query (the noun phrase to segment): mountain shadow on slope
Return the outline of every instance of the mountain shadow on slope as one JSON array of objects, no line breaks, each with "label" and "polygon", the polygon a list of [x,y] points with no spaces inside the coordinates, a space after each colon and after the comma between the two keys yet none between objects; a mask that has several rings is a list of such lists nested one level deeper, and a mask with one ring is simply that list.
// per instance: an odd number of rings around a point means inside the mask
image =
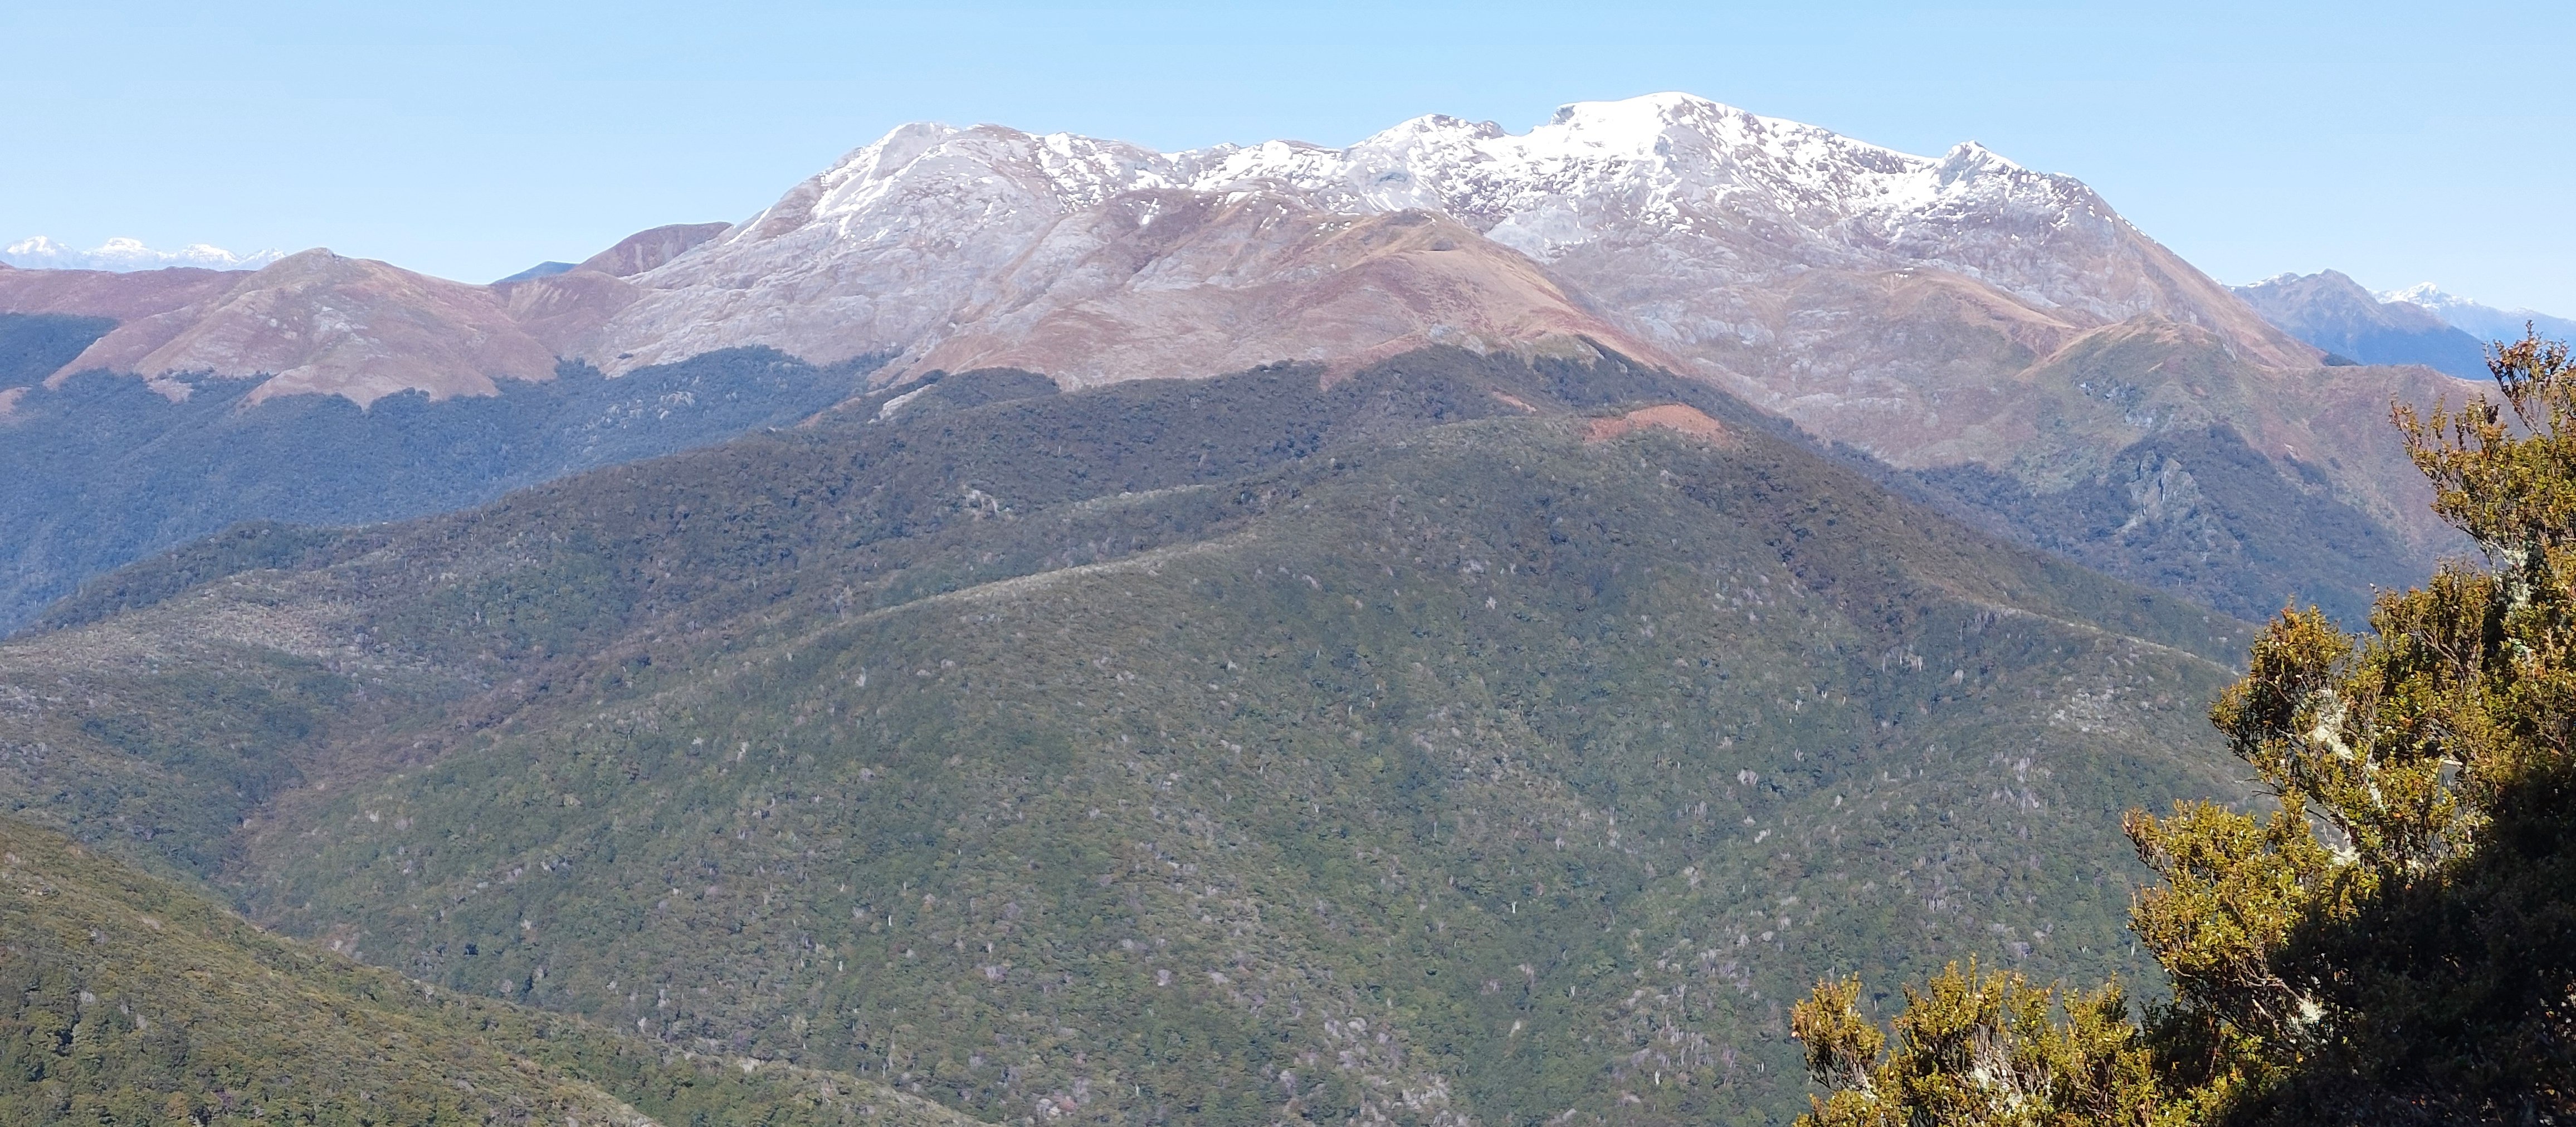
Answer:
[{"label": "mountain shadow on slope", "polygon": [[[850,397],[877,360],[818,368],[764,349],[740,349],[607,379],[586,365],[566,364],[547,382],[502,381],[500,395],[431,401],[418,392],[389,396],[364,409],[338,396],[290,396],[244,403],[256,380],[189,380],[186,398],[175,402],[131,378],[91,372],[23,393],[0,422],[0,469],[14,484],[0,512],[0,543],[9,546],[0,585],[0,632],[15,628],[90,577],[245,520],[348,526],[477,505],[516,487],[575,471],[700,446],[761,427],[787,425]],[[59,318],[11,337],[48,359],[78,335]]]},{"label": "mountain shadow on slope", "polygon": [[116,325],[114,319],[50,314],[22,314],[0,313],[0,390],[32,386],[75,359],[86,348]]},{"label": "mountain shadow on slope", "polygon": [[2244,620],[2259,620],[2288,604],[2319,606],[2348,624],[2366,620],[2376,591],[2400,589],[2421,579],[2422,565],[2392,534],[2361,511],[2329,494],[2323,476],[2305,463],[2291,463],[2297,478],[2252,448],[2230,427],[2164,431],[2119,451],[2106,471],[2061,490],[2047,491],[1973,464],[1912,472],[1882,471],[1876,476],[1917,498],[1996,533],[2055,552],[2103,573],[2198,601]]},{"label": "mountain shadow on slope", "polygon": [[846,1127],[972,1127],[964,1117],[852,1077],[684,1053],[568,1019],[422,986],[341,956],[262,933],[201,895],[84,850],[49,832],[0,816],[0,1035],[0,1120],[26,1127],[103,1124],[394,1123],[433,1125],[568,1121],[644,1127],[647,1114],[667,1123],[752,1123]]},{"label": "mountain shadow on slope", "polygon": [[[38,616],[30,626],[37,629],[60,629],[95,621],[125,609],[147,606],[171,596],[245,571],[303,568],[346,549],[356,535],[361,543],[376,542],[348,530],[255,519],[126,566],[91,581]],[[844,401],[835,408],[849,417],[862,418],[892,402],[911,420],[939,411],[1056,394],[1055,382],[1031,373],[997,369],[958,374],[932,373],[922,381]]]},{"label": "mountain shadow on slope", "polygon": [[[101,796],[71,829],[106,848],[197,871],[268,919],[454,990],[582,1014],[680,1044],[838,1067],[977,1115],[1136,1123],[1403,1122],[1768,1122],[1796,1110],[1803,1083],[1778,1007],[1826,970],[1869,967],[1883,981],[1971,953],[2051,976],[2122,968],[2128,855],[2116,814],[2135,802],[2233,792],[2199,711],[2242,624],[1982,535],[1889,495],[1714,391],[1616,360],[1537,362],[1439,349],[1323,385],[1306,367],[947,406],[873,398],[809,427],[533,486],[480,509],[308,541],[207,549],[206,582],[63,607],[56,627],[0,645],[0,685],[42,687],[63,703],[0,716],[0,741],[48,753],[0,760],[0,778],[29,818],[69,824],[55,795]],[[196,775],[166,733],[238,715],[240,752],[285,780],[223,819],[190,820]],[[252,739],[260,701],[316,719],[310,734]],[[116,742],[83,729],[102,710],[124,725]]]},{"label": "mountain shadow on slope", "polygon": [[2484,374],[2485,342],[2457,328],[2447,326],[2420,332],[2390,329],[2378,329],[2331,335],[2320,334],[2321,339],[2308,341],[2337,355],[2346,356],[2363,365],[2419,364],[2461,378],[2475,379]]}]

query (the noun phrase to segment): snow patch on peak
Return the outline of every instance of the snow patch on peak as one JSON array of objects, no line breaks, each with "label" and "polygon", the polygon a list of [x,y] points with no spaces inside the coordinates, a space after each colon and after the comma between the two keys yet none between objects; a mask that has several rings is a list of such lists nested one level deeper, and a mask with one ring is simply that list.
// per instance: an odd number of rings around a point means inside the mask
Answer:
[{"label": "snow patch on peak", "polygon": [[2449,307],[2481,304],[2472,299],[2452,294],[2440,289],[2434,282],[2426,281],[2406,288],[2379,292],[2374,295],[2381,302],[2401,302],[2419,305],[2438,311]]},{"label": "snow patch on peak", "polygon": [[2024,167],[1972,140],[1958,144],[1948,151],[1939,163],[1944,179],[1951,179],[1969,172],[1998,173],[2014,173],[2027,171]]},{"label": "snow patch on peak", "polygon": [[1461,135],[1478,139],[1490,139],[1505,135],[1505,130],[1497,123],[1490,120],[1470,121],[1448,115],[1434,113],[1409,119],[1374,136],[1370,140],[1408,135]]},{"label": "snow patch on peak", "polygon": [[2405,302],[2426,308],[2454,327],[2488,341],[2518,340],[2525,332],[2536,331],[2546,338],[2576,338],[2576,319],[2555,316],[2527,308],[2499,308],[2443,290],[2430,281],[2402,289],[2382,292],[2374,295],[2383,302]]},{"label": "snow patch on peak", "polygon": [[1322,210],[1369,214],[1420,209],[1448,216],[1545,262],[1616,235],[1710,235],[1721,229],[1750,230],[1776,245],[1816,244],[1828,259],[1928,236],[1927,221],[1995,207],[2081,220],[2108,216],[2080,183],[2034,174],[1971,141],[1936,159],[1900,153],[1796,122],[1764,117],[1687,93],[1665,92],[1621,100],[1574,102],[1523,134],[1492,123],[1434,114],[1415,117],[1342,149],[1281,140],[1170,153],[1066,133],[1034,135],[999,126],[904,125],[844,158],[720,240],[724,245],[785,240],[811,252],[872,245],[974,225],[1012,225],[1096,207],[1122,192],[1176,189],[1219,195],[1274,193]]},{"label": "snow patch on peak", "polygon": [[1616,123],[1612,126],[1634,128],[1639,123],[1659,120],[1669,122],[1688,116],[1753,116],[1746,111],[1685,92],[1665,91],[1623,99],[1580,101],[1560,106],[1548,124],[1556,126],[1574,126],[1590,123]]},{"label": "snow patch on peak", "polygon": [[1666,92],[1621,100],[1574,102],[1560,107],[1548,123],[1531,131],[1533,139],[1550,132],[1607,147],[1633,148],[1650,145],[1667,129],[1676,125],[1702,123],[1730,118],[1754,119],[1754,114],[1692,95]]},{"label": "snow patch on peak", "polygon": [[2064,178],[2038,177],[1972,141],[1939,159],[1907,155],[1796,122],[1765,117],[1686,93],[1661,93],[1623,100],[1570,103],[1524,134],[1444,115],[1419,116],[1341,150],[1275,142],[1173,155],[1175,167],[1195,190],[1226,190],[1257,182],[1288,191],[1327,209],[1374,212],[1420,208],[1447,214],[1546,262],[1598,239],[1604,230],[1644,228],[1667,234],[1785,223],[1806,235],[1836,240],[1835,229],[1865,219],[1870,227],[1893,228],[2000,178],[2018,185],[1983,192],[1986,196],[2040,195],[2063,211],[2085,205],[2090,194]]},{"label": "snow patch on peak", "polygon": [[83,251],[38,234],[0,248],[0,263],[29,269],[72,269],[126,272],[174,267],[195,267],[222,270],[255,270],[284,257],[284,252],[269,249],[243,256],[205,243],[190,244],[174,251],[155,250],[137,239],[113,237],[97,247]]},{"label": "snow patch on peak", "polygon": [[[1971,141],[1936,157],[1911,155],[1680,92],[1568,104],[1524,133],[1444,114],[1417,116],[1340,149],[1284,139],[1168,152],[1079,135],[917,123],[899,127],[792,189],[765,211],[687,255],[631,279],[649,293],[604,329],[617,365],[649,363],[743,342],[769,343],[821,358],[933,348],[965,320],[1036,299],[1030,280],[1101,269],[1099,212],[1125,193],[1186,193],[1220,209],[1256,202],[1283,218],[1300,211],[1362,216],[1421,211],[1459,224],[1548,267],[1576,285],[1623,293],[1644,260],[1673,291],[1675,307],[1713,301],[1726,311],[1657,328],[1676,340],[1743,339],[1749,311],[1728,292],[1775,285],[1805,270],[1945,269],[1999,288],[2034,307],[2113,321],[2164,307],[2152,255],[2108,206],[2075,179],[2032,172]],[[1159,200],[1121,209],[1123,230],[1170,227],[1158,217],[1179,200]],[[2119,257],[2110,277],[2069,264],[2102,262]]]}]

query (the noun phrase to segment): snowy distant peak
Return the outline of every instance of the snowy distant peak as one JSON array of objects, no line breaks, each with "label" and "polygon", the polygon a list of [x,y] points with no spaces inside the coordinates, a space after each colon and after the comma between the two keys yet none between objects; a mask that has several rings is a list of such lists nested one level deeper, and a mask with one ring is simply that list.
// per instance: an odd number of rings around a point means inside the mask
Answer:
[{"label": "snowy distant peak", "polygon": [[1245,240],[1244,259],[1298,274],[1281,239],[1325,244],[1352,219],[1414,213],[1453,223],[1548,270],[1547,284],[1633,297],[1651,289],[1663,294],[1631,327],[1640,338],[1692,344],[1712,363],[1775,339],[1751,298],[1816,269],[1867,274],[1929,269],[1960,277],[2057,325],[2101,324],[2152,313],[2227,331],[2263,363],[2294,363],[2309,351],[2252,316],[2213,283],[2137,233],[2080,181],[2026,169],[1971,141],[1933,157],[1909,154],[1682,93],[1571,103],[1524,132],[1444,114],[1415,117],[1341,148],[1284,140],[1168,152],[1086,136],[924,122],[901,125],[792,188],[759,215],[630,279],[639,295],[598,329],[598,351],[611,371],[757,342],[825,361],[879,350],[924,356],[972,326],[1070,286],[1245,287],[1280,281],[1210,265],[1147,265],[1187,244],[1191,256],[1212,255],[1218,229]]},{"label": "snowy distant peak", "polygon": [[1613,128],[1636,128],[1640,123],[1717,115],[1754,116],[1744,111],[1685,92],[1665,91],[1625,99],[1580,101],[1561,105],[1548,124],[1554,126],[1608,125]]},{"label": "snowy distant peak", "polygon": [[118,237],[89,250],[80,250],[38,234],[0,249],[0,263],[22,268],[96,270],[122,272],[178,267],[196,267],[220,270],[254,270],[283,258],[285,253],[271,249],[242,256],[208,244],[191,244],[175,251],[154,250],[136,239]]},{"label": "snowy distant peak", "polygon": [[2526,331],[2535,331],[2544,337],[2556,339],[2576,338],[2576,319],[2554,316],[2526,308],[2497,308],[2443,290],[2429,281],[2405,288],[2376,294],[2381,301],[2410,303],[2431,310],[2449,324],[2483,340],[2499,341],[2519,339]]},{"label": "snowy distant peak", "polygon": [[1946,183],[1977,175],[2003,175],[2028,172],[2025,168],[1973,140],[1955,145],[1937,163],[1935,170],[1940,181]]},{"label": "snowy distant peak", "polygon": [[2446,321],[2438,312],[2413,302],[2384,300],[2342,273],[2328,269],[2312,275],[2283,274],[2234,290],[2249,306],[2281,329],[2333,356],[2368,364],[2423,364],[2455,376],[2472,378],[2485,372],[2481,341]]},{"label": "snowy distant peak", "polygon": [[[1121,142],[1062,133],[1034,135],[1000,126],[904,125],[836,162],[726,239],[770,238],[807,223],[855,217],[901,203],[917,189],[951,195],[958,210],[987,214],[1026,208],[1061,214],[1098,205],[1121,192],[1175,188],[1206,192],[1276,191],[1326,210],[1369,213],[1414,209],[1440,211],[1485,230],[1533,213],[1608,208],[1665,229],[1685,229],[1725,213],[1768,218],[1787,214],[1798,226],[1821,229],[1859,218],[1893,225],[1962,203],[2077,208],[2092,202],[2089,191],[2068,178],[2035,174],[1971,141],[1936,158],[1904,154],[1805,124],[1755,114],[1688,94],[1663,93],[1622,100],[1570,103],[1527,133],[1444,115],[1416,117],[1341,149],[1283,140],[1164,153]],[[1545,258],[1560,237],[1511,238],[1509,229],[1496,237]]]},{"label": "snowy distant peak", "polygon": [[[1000,198],[1019,196],[1063,210],[1092,206],[1121,191],[1167,185],[1170,159],[1140,146],[1062,133],[1035,135],[993,124],[959,128],[936,123],[913,123],[897,127],[875,143],[855,151],[811,181],[812,214],[821,218],[862,212],[887,199],[901,183],[935,181],[986,190],[975,193]],[[788,206],[800,193],[793,192],[780,206]]]},{"label": "snowy distant peak", "polygon": [[2382,302],[2402,302],[2419,305],[2438,311],[2444,308],[2457,305],[2478,304],[2472,300],[2442,291],[2435,283],[2427,281],[2401,289],[2378,292],[2375,296]]},{"label": "snowy distant peak", "polygon": [[1437,115],[1414,118],[1339,150],[1281,141],[1170,155],[1174,173],[1196,190],[1237,190],[1268,185],[1330,210],[1372,212],[1419,208],[1445,213],[1545,262],[1598,239],[1608,227],[1678,233],[1786,225],[1781,238],[1884,245],[1927,215],[1973,209],[2107,217],[2107,211],[2078,181],[2033,173],[1970,141],[1937,158],[1908,155],[1797,122],[1765,117],[1688,94],[1664,93],[1623,100],[1571,103],[1526,133],[1512,134],[1493,124]]}]

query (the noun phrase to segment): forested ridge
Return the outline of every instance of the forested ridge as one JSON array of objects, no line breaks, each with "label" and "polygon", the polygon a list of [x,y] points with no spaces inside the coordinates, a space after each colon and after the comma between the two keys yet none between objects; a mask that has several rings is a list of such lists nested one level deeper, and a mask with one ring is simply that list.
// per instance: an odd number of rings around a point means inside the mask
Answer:
[{"label": "forested ridge", "polygon": [[1821,972],[1900,978],[1972,953],[2054,977],[2137,968],[2119,919],[2138,867],[2117,828],[2129,803],[2232,794],[2221,745],[2197,719],[2244,636],[2238,622],[1988,538],[1891,496],[1718,392],[1611,359],[1536,362],[1441,349],[1330,382],[1298,367],[1068,394],[1010,372],[946,377],[897,407],[869,400],[812,427],[564,480],[465,513],[341,534],[252,527],[103,578],[1,650],[10,787],[26,817],[225,893],[256,919],[445,990],[577,1014],[669,1046],[839,1069],[983,1119],[1112,1122],[1771,1122],[1796,1113],[1804,1084],[1785,1008]]},{"label": "forested ridge", "polygon": [[147,875],[16,819],[0,818],[0,1120],[13,1124],[486,1124],[493,1123],[870,1125],[936,1127],[966,1122],[952,1113],[855,1078],[650,1043],[567,1018],[426,986],[257,929],[195,892]]}]

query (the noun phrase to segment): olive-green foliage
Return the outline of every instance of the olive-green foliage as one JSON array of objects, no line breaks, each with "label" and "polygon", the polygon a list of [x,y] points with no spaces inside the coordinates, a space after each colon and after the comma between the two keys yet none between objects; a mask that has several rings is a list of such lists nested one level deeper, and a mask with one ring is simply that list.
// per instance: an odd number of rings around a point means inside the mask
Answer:
[{"label": "olive-green foliage", "polygon": [[0,817],[0,1121],[14,1125],[341,1124],[431,1125],[507,1122],[694,1123],[957,1127],[963,1117],[854,1078],[808,1072],[773,1062],[691,1057],[565,1018],[445,992],[260,932],[199,895],[82,849],[53,833]]},{"label": "olive-green foliage", "polygon": [[109,573],[38,616],[34,624],[38,629],[60,629],[96,621],[129,607],[147,606],[191,589],[249,571],[302,569],[324,561],[333,550],[346,550],[353,537],[340,529],[308,527],[253,519]]},{"label": "olive-green foliage", "polygon": [[[2395,413],[2411,452],[2436,489],[2435,510],[2483,548],[2487,566],[2450,563],[2424,587],[2381,597],[2365,638],[2344,633],[2322,612],[2284,613],[2253,645],[2249,672],[2213,706],[2212,719],[2276,804],[2268,813],[2189,801],[2161,819],[2134,812],[2128,830],[2161,883],[2139,892],[2132,927],[2171,980],[2171,1001],[2151,1008],[2140,1033],[2153,1058],[2158,1114],[2185,1122],[2358,1123],[2552,1122],[2576,1109],[2576,749],[2576,375],[2565,347],[2529,338],[2494,354],[2501,401]],[[1818,1107],[1820,1123],[1845,1107],[1951,1123],[1987,1120],[1905,1101],[1828,1066],[1814,1074],[1835,1093]],[[1832,1065],[1831,1045],[1857,1042],[1847,1023],[1818,1018],[1810,1053]],[[1828,982],[1808,1004],[1826,1018],[1849,1010],[1849,988]]]},{"label": "olive-green foliage", "polygon": [[306,654],[223,640],[170,637],[143,639],[127,636],[84,638],[82,647],[57,646],[32,659],[24,647],[0,652],[0,778],[0,811],[17,812],[91,842],[118,840],[132,844],[127,856],[165,873],[209,874],[223,861],[229,836],[273,796],[304,781],[304,765],[293,756],[340,722],[381,714],[348,677]]},{"label": "olive-green foliage", "polygon": [[[91,657],[117,640],[252,622],[348,683],[353,720],[280,745],[300,784],[269,797],[205,872],[260,916],[445,988],[571,1011],[680,1046],[851,1070],[990,1120],[1265,1123],[1281,1120],[1768,1122],[1796,1112],[1801,1083],[1783,1005],[1820,973],[1921,974],[1970,955],[2051,978],[2126,966],[2118,918],[2136,868],[2116,830],[2127,801],[2227,794],[2218,744],[2197,721],[2239,624],[1965,531],[1814,455],[1717,393],[1616,362],[1539,364],[1439,350],[1319,387],[1310,369],[1009,399],[954,376],[883,423],[845,419],[532,489],[481,510],[353,536],[305,563],[134,598],[0,650],[0,664],[122,689],[152,727],[155,668]],[[1680,400],[1729,424],[1714,444],[1655,429],[1589,442],[1584,413]],[[125,761],[76,731],[26,775],[36,783]]]},{"label": "olive-green foliage", "polygon": [[2147,1048],[2116,986],[2090,994],[2032,987],[2020,973],[1982,972],[1972,959],[1963,972],[1955,963],[1933,977],[1922,991],[1906,988],[1906,1008],[1895,1022],[1896,1048],[1888,1053],[1886,1036],[1858,1010],[1859,978],[1826,983],[1793,1008],[1793,1034],[1806,1045],[1810,1076],[1828,1078],[1831,1094],[1815,1100],[1807,1121],[1825,1127],[1934,1123],[2001,1127],[2106,1127],[2180,1122],[2162,1108]]},{"label": "olive-green foliage", "polygon": [[[2194,1055],[2189,1075],[2236,1099],[2240,1118],[2293,1122],[2521,1120],[2576,1115],[2576,760],[2569,743],[2576,726],[2576,374],[2564,345],[2530,339],[2498,349],[2493,366],[2501,396],[2452,412],[2397,412],[2411,452],[2436,489],[2435,510],[2482,547],[2488,566],[2448,565],[2424,587],[2382,598],[2367,638],[2348,637],[2312,615],[2287,615],[2257,642],[2253,673],[2224,697],[2212,717],[2282,805],[2317,826],[2317,835],[2276,831],[2231,851],[2219,873],[2270,884],[2241,915],[2291,926],[2234,955],[2245,981],[2178,993],[2171,1021]],[[2141,920],[2172,932],[2195,920],[2187,903],[2146,900]],[[2248,841],[2249,820],[2211,812],[2211,840]],[[2141,842],[2169,849],[2184,827],[2147,823]],[[2206,941],[2174,945],[2177,960],[2211,949]]]}]

